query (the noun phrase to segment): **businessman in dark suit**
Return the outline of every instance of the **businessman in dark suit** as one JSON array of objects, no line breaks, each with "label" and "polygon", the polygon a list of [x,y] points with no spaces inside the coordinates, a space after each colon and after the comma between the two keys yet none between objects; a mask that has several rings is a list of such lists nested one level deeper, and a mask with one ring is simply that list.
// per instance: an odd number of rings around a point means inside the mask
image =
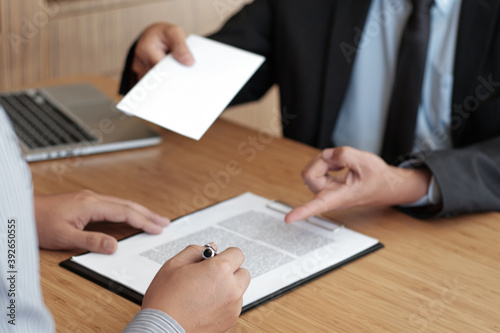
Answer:
[{"label": "businessman in dark suit", "polygon": [[[423,5],[426,0],[286,0],[256,0],[232,17],[221,30],[212,35],[213,39],[264,55],[268,59],[231,103],[235,104],[258,99],[275,83],[279,84],[283,118],[287,120],[284,130],[285,136],[320,148],[339,147],[326,150],[312,161],[303,172],[304,179],[316,197],[287,216],[289,222],[323,211],[360,205],[398,205],[408,213],[418,217],[444,216],[466,212],[500,210],[500,59],[500,2],[492,0],[435,0]],[[121,93],[125,92],[153,65],[170,50],[180,62],[188,65],[194,62],[185,44],[182,29],[168,24],[157,24],[146,30],[130,52],[122,81]],[[421,80],[417,87],[410,86],[419,80],[411,79],[406,84],[398,69],[408,22],[415,21],[413,8],[430,6],[430,13],[419,15],[430,17],[427,48],[413,47],[409,53],[416,58],[422,48],[424,57]],[[415,114],[407,110],[405,102],[415,97],[405,97],[407,91],[417,91],[418,103]],[[348,171],[332,175],[329,171],[341,169]],[[409,70],[415,67],[411,63],[402,69]],[[394,103],[395,96],[404,96]],[[404,107],[394,108],[398,103]]]}]

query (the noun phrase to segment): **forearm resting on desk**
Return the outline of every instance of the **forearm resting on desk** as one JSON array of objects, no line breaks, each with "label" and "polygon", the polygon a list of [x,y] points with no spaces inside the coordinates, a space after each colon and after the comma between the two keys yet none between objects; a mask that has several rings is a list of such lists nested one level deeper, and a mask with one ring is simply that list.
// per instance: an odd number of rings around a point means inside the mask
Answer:
[{"label": "forearm resting on desk", "polygon": [[111,236],[97,232],[84,231],[85,226],[91,222],[105,221],[116,222],[126,222],[132,226],[153,234],[158,234],[171,222],[168,218],[162,217],[143,206],[131,201],[96,193],[88,189],[76,192],[44,196],[35,196],[35,212],[39,244],[41,248],[54,250],[78,248],[95,252],[108,254],[115,253],[117,246],[117,240]]}]

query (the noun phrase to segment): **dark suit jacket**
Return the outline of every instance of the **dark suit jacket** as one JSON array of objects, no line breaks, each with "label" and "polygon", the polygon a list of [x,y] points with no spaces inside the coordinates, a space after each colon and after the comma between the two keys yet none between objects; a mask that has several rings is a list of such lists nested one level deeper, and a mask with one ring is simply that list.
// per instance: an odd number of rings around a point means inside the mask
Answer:
[{"label": "dark suit jacket", "polygon": [[[274,83],[279,84],[285,136],[321,148],[332,146],[331,137],[349,81],[358,45],[371,0],[256,0],[231,18],[222,29],[209,37],[263,55],[268,59],[234,100],[233,104],[259,99]],[[500,210],[500,2],[495,0],[463,0],[457,42],[454,75],[452,122],[452,135],[453,149],[423,154],[418,156],[434,174],[443,196],[443,205],[430,211],[412,210],[407,212],[422,217],[488,210]],[[126,68],[122,88],[124,93],[129,82]]]}]

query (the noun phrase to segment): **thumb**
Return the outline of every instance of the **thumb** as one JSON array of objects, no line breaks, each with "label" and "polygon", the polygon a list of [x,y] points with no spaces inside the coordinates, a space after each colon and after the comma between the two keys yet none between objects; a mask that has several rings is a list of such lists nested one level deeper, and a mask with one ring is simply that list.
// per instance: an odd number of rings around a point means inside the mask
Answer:
[{"label": "thumb", "polygon": [[97,253],[107,254],[111,254],[115,252],[117,248],[118,244],[116,239],[111,236],[98,232],[94,232],[78,230],[74,229],[69,236],[71,240],[74,247]]},{"label": "thumb", "polygon": [[175,43],[172,48],[172,53],[175,59],[179,61],[181,63],[187,66],[189,66],[193,65],[195,61],[193,56],[184,40]]},{"label": "thumb", "polygon": [[186,40],[186,36],[184,30],[177,27],[168,26],[168,27],[163,29],[163,35],[164,41],[167,46],[167,48],[171,50],[172,54],[176,60],[185,65],[190,66],[194,64],[194,58],[187,45]]},{"label": "thumb", "polygon": [[147,57],[144,62],[148,67],[149,70],[153,67],[163,59],[166,55],[165,50],[154,47],[150,47],[149,50],[149,54],[147,54],[148,59]]}]

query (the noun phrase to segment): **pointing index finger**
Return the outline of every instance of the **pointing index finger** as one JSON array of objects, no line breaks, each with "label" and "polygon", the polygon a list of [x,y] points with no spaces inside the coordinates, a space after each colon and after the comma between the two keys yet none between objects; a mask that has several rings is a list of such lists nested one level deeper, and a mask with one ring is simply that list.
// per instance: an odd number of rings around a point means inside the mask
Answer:
[{"label": "pointing index finger", "polygon": [[337,190],[326,189],[320,192],[311,200],[307,202],[302,205],[295,208],[289,213],[285,217],[285,222],[290,223],[306,219],[313,216],[323,213],[330,210],[337,209],[345,204],[345,192],[340,188]]}]

